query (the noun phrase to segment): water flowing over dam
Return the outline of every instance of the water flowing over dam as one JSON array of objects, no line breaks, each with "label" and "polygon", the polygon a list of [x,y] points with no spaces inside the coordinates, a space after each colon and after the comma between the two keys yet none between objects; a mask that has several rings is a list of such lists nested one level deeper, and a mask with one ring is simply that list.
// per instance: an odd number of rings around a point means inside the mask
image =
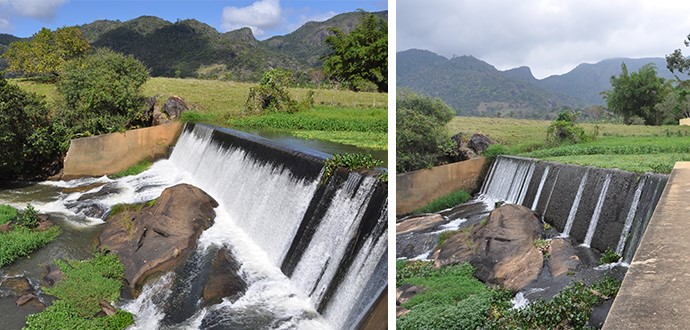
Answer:
[{"label": "water flowing over dam", "polygon": [[586,246],[602,251],[610,249],[623,256],[623,261],[629,263],[636,249],[668,179],[667,175],[653,174],[640,174],[610,169],[604,169],[563,164],[516,157],[499,156],[490,169],[480,193],[496,200],[519,204],[530,208],[542,216],[542,220],[554,226],[563,236],[567,236]]},{"label": "water flowing over dam", "polygon": [[[202,125],[186,124],[169,158],[154,163],[150,169],[140,174],[117,179],[105,177],[41,182],[35,185],[0,191],[0,202],[22,208],[29,201],[41,212],[57,218],[69,236],[78,237],[88,232],[82,245],[90,245],[94,238],[92,231],[100,225],[112,206],[122,203],[141,203],[157,198],[165,188],[181,183],[187,183],[201,188],[218,202],[214,224],[200,235],[198,247],[180,271],[168,273],[145,284],[139,296],[118,306],[135,314],[135,329],[173,329],[184,328],[225,329],[229,328],[256,329],[262,328],[289,329],[358,329],[387,287],[387,216],[388,212],[387,183],[380,181],[377,173],[360,173],[337,169],[330,177],[324,177],[327,154],[309,149],[298,150],[260,137],[233,130]],[[246,292],[235,301],[225,300],[218,304],[204,307],[199,297],[194,295],[202,286],[196,278],[207,270],[211,257],[221,248],[229,248],[240,264],[240,274],[247,284]],[[22,264],[28,276],[34,278],[32,260],[50,263],[53,259],[70,257],[61,248],[53,250],[48,246]],[[78,259],[92,251],[74,254]]]}]

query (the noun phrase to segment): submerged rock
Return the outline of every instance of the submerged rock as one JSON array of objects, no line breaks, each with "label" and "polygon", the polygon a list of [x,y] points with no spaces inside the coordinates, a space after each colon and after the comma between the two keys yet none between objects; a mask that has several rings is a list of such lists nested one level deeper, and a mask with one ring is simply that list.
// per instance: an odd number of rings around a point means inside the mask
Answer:
[{"label": "submerged rock", "polygon": [[477,269],[475,276],[486,283],[501,285],[516,292],[538,278],[543,266],[543,253],[534,246],[534,241],[542,237],[542,224],[530,209],[519,205],[508,204],[500,207],[491,212],[485,225],[476,225],[471,232],[461,231],[447,239],[445,243],[434,253],[435,266],[439,267],[468,261]]},{"label": "submerged rock", "polygon": [[247,289],[247,285],[240,273],[240,264],[235,258],[229,249],[225,248],[219,250],[212,262],[210,271],[205,285],[203,289],[203,297],[205,306],[216,304],[221,302],[223,298],[227,298],[231,301],[235,301],[241,297]]},{"label": "submerged rock", "polygon": [[148,276],[160,272],[166,272],[175,268],[196,248],[198,238],[204,230],[211,226],[215,217],[214,208],[218,205],[216,201],[202,190],[187,184],[180,184],[164,190],[153,207],[144,207],[140,212],[122,212],[109,219],[99,238],[100,243],[99,247],[109,249],[117,254],[125,267],[124,276],[131,289],[136,290],[140,288]]}]

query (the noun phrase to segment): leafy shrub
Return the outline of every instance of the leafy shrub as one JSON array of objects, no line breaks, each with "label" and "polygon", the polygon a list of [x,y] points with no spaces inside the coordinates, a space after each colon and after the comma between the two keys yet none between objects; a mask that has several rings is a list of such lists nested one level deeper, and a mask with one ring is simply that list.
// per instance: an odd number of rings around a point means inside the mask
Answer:
[{"label": "leafy shrub", "polygon": [[32,252],[46,245],[51,242],[60,235],[61,230],[58,226],[54,226],[44,231],[35,231],[23,226],[15,226],[11,231],[0,234],[0,259],[0,267],[10,264],[19,258],[28,256]]},{"label": "leafy shrub", "polygon": [[433,213],[453,207],[463,203],[470,199],[470,194],[463,190],[457,190],[447,195],[434,200],[428,204],[423,207],[413,211],[413,214]]},{"label": "leafy shrub", "polygon": [[557,118],[547,129],[547,145],[553,145],[551,146],[559,145],[563,143],[570,143],[574,144],[585,141],[587,138],[584,130],[582,127],[575,124],[577,118],[577,114],[571,111],[564,111],[559,114]]},{"label": "leafy shrub", "polygon": [[59,159],[63,149],[64,134],[51,123],[48,110],[43,99],[35,94],[25,92],[15,85],[7,82],[4,78],[0,77],[0,178],[7,179],[23,178],[24,179],[43,178],[57,171],[60,165]]},{"label": "leafy shrub", "polygon": [[13,207],[8,205],[4,205],[0,204],[0,225],[7,223],[14,220],[17,216],[17,210]]},{"label": "leafy shrub", "polygon": [[108,49],[99,49],[94,54],[68,62],[57,86],[57,90],[63,99],[64,104],[59,111],[57,118],[74,134],[85,135],[93,135],[121,131],[131,127],[144,125],[144,99],[141,94],[141,87],[149,77],[148,71],[144,65],[133,57],[120,54]]},{"label": "leafy shrub", "polygon": [[434,166],[438,157],[443,151],[444,143],[449,139],[445,127],[446,123],[451,120],[455,112],[439,99],[434,99],[408,92],[400,92],[396,104],[396,168],[399,173],[417,170]]},{"label": "leafy shrub", "polygon": [[412,260],[413,261],[403,260],[396,260],[396,286],[400,286],[407,280],[414,277],[425,277],[430,275],[434,271],[433,262]]},{"label": "leafy shrub", "polygon": [[112,316],[96,317],[100,310],[99,301],[115,302],[119,299],[124,267],[114,254],[97,253],[91,260],[79,261],[73,260],[65,261],[57,260],[56,264],[65,275],[64,279],[57,283],[54,287],[45,289],[46,293],[56,296],[59,300],[39,314],[30,315],[27,319],[26,329],[124,329],[134,323],[133,315],[125,311],[119,310]]},{"label": "leafy shrub", "polygon": [[369,154],[355,153],[347,153],[343,154],[336,154],[331,158],[326,160],[325,167],[324,178],[328,178],[339,168],[346,168],[353,171],[371,170],[378,166],[382,166],[384,162],[373,158],[373,156]]},{"label": "leafy shrub", "polygon": [[605,252],[600,256],[599,263],[600,265],[618,262],[620,259],[622,257],[610,248],[609,248],[605,250]]},{"label": "leafy shrub", "polygon": [[509,154],[508,148],[503,145],[499,144],[492,144],[486,149],[482,155],[490,160],[494,159],[500,155],[504,155]]},{"label": "leafy shrub", "polygon": [[22,226],[29,228],[36,228],[39,223],[38,213],[36,209],[29,203],[26,207],[22,215],[17,219],[17,223]]},{"label": "leafy shrub", "polygon": [[292,72],[281,68],[271,70],[266,72],[257,86],[250,88],[245,107],[245,113],[252,114],[260,114],[268,112],[278,112],[293,113],[310,109],[313,105],[313,91],[310,91],[305,99],[300,102],[293,100],[289,93],[288,88],[291,82],[292,76]]}]

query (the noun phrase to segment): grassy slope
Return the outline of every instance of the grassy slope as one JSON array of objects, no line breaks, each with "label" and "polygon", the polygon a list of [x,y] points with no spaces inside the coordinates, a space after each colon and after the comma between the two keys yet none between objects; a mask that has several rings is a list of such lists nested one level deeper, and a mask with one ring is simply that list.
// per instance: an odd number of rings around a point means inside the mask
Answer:
[{"label": "grassy slope", "polygon": [[498,142],[507,146],[511,152],[525,156],[560,162],[609,168],[616,168],[636,172],[650,172],[669,173],[676,161],[690,160],[690,127],[682,126],[634,126],[611,124],[581,124],[589,135],[598,131],[598,137],[593,141],[581,144],[545,149],[541,149],[546,136],[546,129],[551,121],[497,118],[456,117],[448,125],[449,132],[453,134],[460,132],[482,132]]},{"label": "grassy slope", "polygon": [[[143,95],[148,96],[159,96],[158,102],[164,102],[169,95],[177,95],[185,99],[199,115],[195,118],[202,122],[220,126],[228,126],[232,125],[231,119],[242,112],[250,87],[255,85],[248,83],[190,79],[160,78],[151,78],[143,87]],[[352,111],[364,109],[369,112],[379,113],[374,120],[386,125],[387,121],[387,94],[377,93],[367,93],[332,90],[315,90],[314,101],[317,108],[313,113],[317,117],[321,109],[339,109],[349,111],[348,116],[353,115]],[[386,149],[387,141],[387,134],[373,134],[369,132],[351,131],[347,132],[338,130],[326,131],[295,129],[286,130],[299,137],[322,139],[342,143],[356,145],[362,147],[380,149]],[[57,97],[54,85],[41,84],[30,81],[13,80],[24,89],[46,96],[49,102],[54,101]],[[290,93],[298,99],[303,99],[306,95],[309,89],[292,88]]]}]

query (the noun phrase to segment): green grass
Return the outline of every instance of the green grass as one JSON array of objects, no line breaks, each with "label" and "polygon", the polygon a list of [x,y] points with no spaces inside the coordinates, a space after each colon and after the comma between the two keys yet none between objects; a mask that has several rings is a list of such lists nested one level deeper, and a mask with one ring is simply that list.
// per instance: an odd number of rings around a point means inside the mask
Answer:
[{"label": "green grass", "polygon": [[428,204],[412,212],[414,214],[433,213],[453,207],[463,203],[470,199],[470,194],[462,190],[458,190],[447,195],[434,200]]},{"label": "green grass", "polygon": [[13,220],[17,217],[17,210],[13,207],[8,205],[4,205],[0,204],[0,225],[7,223]]},{"label": "green grass", "polygon": [[58,298],[56,302],[41,313],[30,315],[27,319],[26,329],[125,329],[134,322],[132,314],[119,310],[115,315],[98,317],[95,316],[101,309],[99,305],[99,301],[106,301],[112,304],[120,298],[121,281],[123,277],[124,268],[115,254],[107,254],[97,253],[93,259],[84,261],[71,260],[67,261],[56,260],[56,264],[66,276],[52,288],[44,288],[45,292]]},{"label": "green grass", "polygon": [[61,234],[61,230],[58,226],[54,226],[44,231],[35,231],[22,226],[14,226],[12,230],[8,232],[0,234],[0,267],[10,264],[22,257],[25,257],[34,251],[46,245],[51,242]]},{"label": "green grass", "polygon": [[572,145],[565,145],[551,148],[545,147],[546,129],[551,121],[517,119],[456,117],[448,124],[449,132],[482,132],[503,145],[506,153],[564,163],[605,168],[616,168],[627,171],[642,173],[648,172],[669,173],[676,161],[690,161],[690,126],[638,126],[615,124],[595,124],[587,123],[581,124],[589,135],[597,135],[593,141]]},{"label": "green grass", "polygon": [[136,175],[141,173],[145,171],[151,167],[153,163],[149,160],[144,160],[129,168],[111,175],[108,176],[112,179],[114,179],[121,178],[127,176]]},{"label": "green grass", "polygon": [[[170,95],[180,96],[189,103],[193,111],[184,115],[182,120],[205,123],[225,127],[245,127],[284,130],[298,137],[324,140],[353,145],[364,148],[387,150],[387,93],[372,93],[325,89],[314,89],[314,98],[315,110],[283,117],[279,114],[270,114],[265,116],[236,119],[243,111],[250,87],[256,86],[250,83],[210,80],[164,78],[150,78],[142,87],[143,96],[159,96],[158,103],[162,104]],[[55,101],[58,95],[53,84],[47,84],[25,79],[13,79],[22,89],[45,95],[49,103]],[[299,100],[305,98],[310,89],[302,88],[289,88],[291,95]]]}]

